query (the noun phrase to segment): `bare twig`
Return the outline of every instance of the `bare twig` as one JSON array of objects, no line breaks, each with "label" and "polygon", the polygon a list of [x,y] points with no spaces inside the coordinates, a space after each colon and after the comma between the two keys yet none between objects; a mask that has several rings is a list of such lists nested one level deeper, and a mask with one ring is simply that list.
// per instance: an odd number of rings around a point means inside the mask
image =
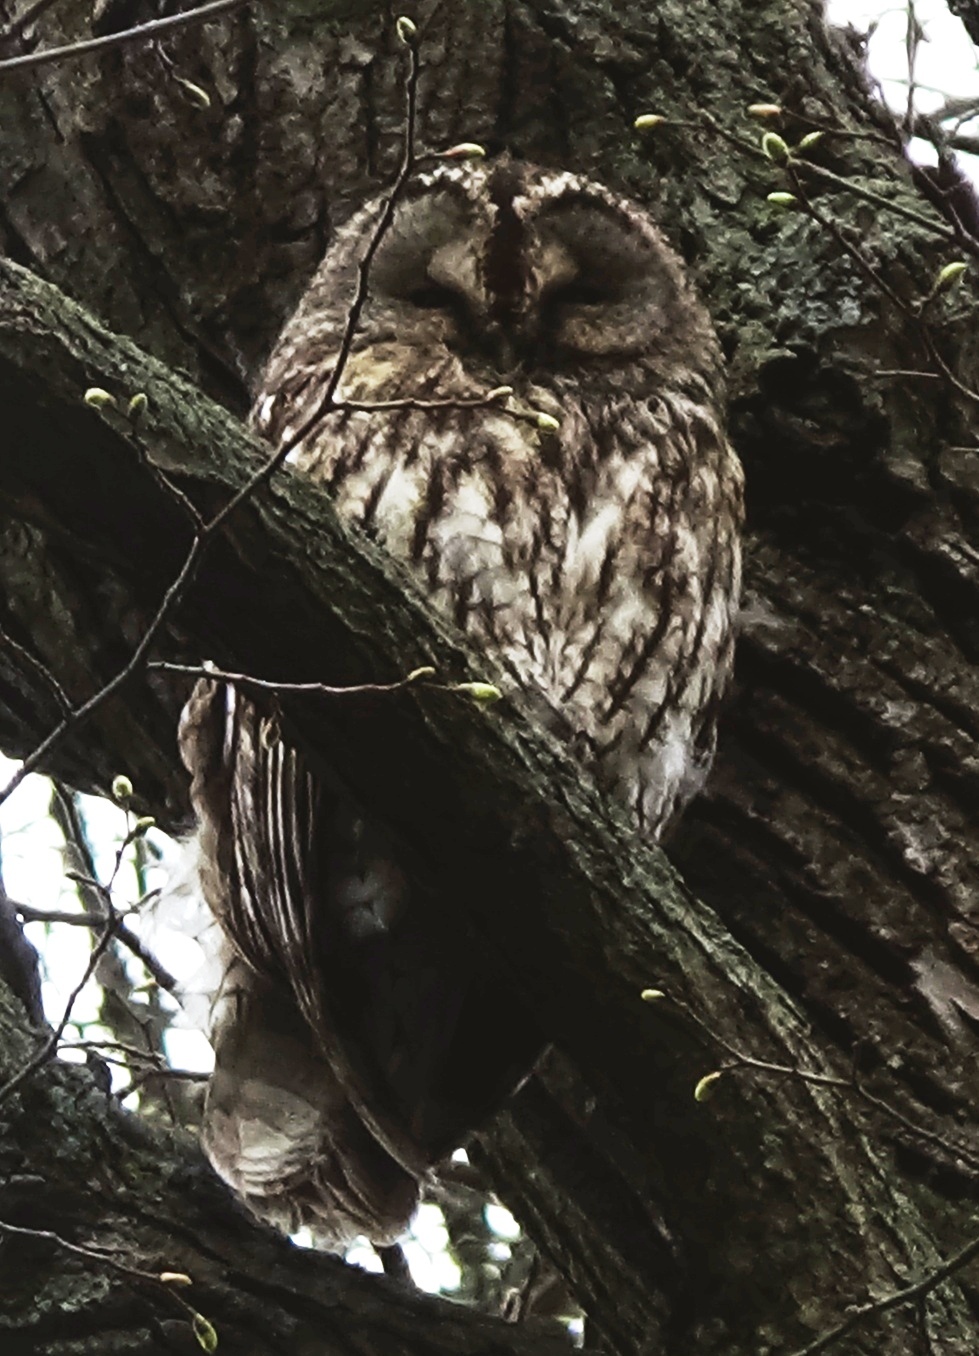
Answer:
[{"label": "bare twig", "polygon": [[174,15],[150,21],[119,32],[15,57],[0,60],[0,75],[10,71],[25,69],[62,61],[138,41],[152,39],[162,32],[193,23],[205,22],[244,4],[248,0],[212,0],[197,8]]},{"label": "bare twig", "polygon": [[869,1318],[881,1315],[901,1306],[920,1300],[957,1272],[961,1270],[979,1255],[979,1237],[976,1237],[940,1265],[915,1282],[882,1298],[852,1308],[845,1319],[809,1344],[793,1352],[790,1356],[814,1356],[826,1350]]},{"label": "bare twig", "polygon": [[72,1011],[79,995],[93,974],[100,958],[105,952],[118,926],[118,919],[114,916],[106,926],[93,948],[83,975],[70,994],[58,1024],[41,1045],[35,1054],[0,1089],[0,1105],[34,1072],[46,1062],[56,1049],[71,1018]]},{"label": "bare twig", "polygon": [[19,1226],[0,1220],[0,1233],[8,1236],[48,1242],[73,1255],[105,1265],[125,1275],[157,1284],[160,1284],[160,1274],[141,1270],[121,1262],[110,1253],[99,1249],[72,1243],[52,1231]]},{"label": "bare twig", "polygon": [[711,1027],[688,1003],[662,990],[655,989],[646,991],[650,999],[661,999],[674,1005],[716,1046],[730,1057],[716,1072],[720,1074],[735,1073],[743,1069],[795,1079],[805,1083],[854,1095],[917,1137],[938,1147],[975,1167],[979,1167],[979,1157],[958,1140],[951,1141],[939,1133],[917,1123],[882,1098],[871,1092],[853,1075],[847,1078],[765,1060],[744,1052]]},{"label": "bare twig", "polygon": [[19,657],[42,680],[53,696],[62,713],[66,715],[71,711],[71,701],[56,677],[28,650],[8,634],[4,629],[0,627],[0,642]]},{"label": "bare twig", "polygon": [[300,694],[331,697],[340,697],[395,693],[434,677],[435,669],[428,667],[418,668],[399,681],[388,684],[371,683],[338,687],[315,682],[280,682],[259,679],[249,675],[219,669],[209,665],[196,666],[159,661],[150,661],[148,669],[225,682],[238,687],[274,694]]},{"label": "bare twig", "polygon": [[919,45],[926,38],[915,11],[915,0],[907,0],[907,19],[905,37],[905,45],[908,73],[906,107],[903,128],[904,136],[911,137],[915,111],[914,106],[917,89],[915,78],[915,70]]},{"label": "bare twig", "polygon": [[791,163],[796,169],[800,169],[860,199],[897,215],[922,227],[935,236],[950,243],[958,243],[974,254],[979,255],[979,241],[967,232],[934,220],[916,211],[862,186],[821,166],[810,160],[794,158]]},{"label": "bare twig", "polygon": [[127,1277],[162,1287],[171,1300],[177,1304],[188,1316],[196,1328],[201,1315],[174,1289],[192,1284],[191,1278],[183,1273],[174,1271],[149,1272],[120,1261],[109,1252],[96,1248],[72,1243],[53,1231],[19,1226],[0,1220],[0,1235],[16,1238],[47,1242],[72,1255],[109,1268]]},{"label": "bare twig", "polygon": [[[788,178],[793,191],[809,216],[832,235],[842,250],[848,255],[867,278],[918,331],[930,357],[945,380],[970,402],[979,404],[979,392],[965,385],[951,370],[939,352],[921,310],[914,309],[891,288],[871,262],[866,259],[861,250],[850,242],[833,219],[821,211],[810,197],[796,171],[802,162],[791,161],[786,167]],[[959,232],[950,226],[946,229],[962,244]],[[979,252],[979,242],[970,237],[973,247]],[[805,169],[813,168],[810,162],[805,162]],[[847,180],[839,180],[845,185]]]},{"label": "bare twig", "polygon": [[86,912],[37,908],[17,902],[14,906],[17,913],[25,923],[63,924],[92,929],[104,926],[107,921],[105,915]]},{"label": "bare twig", "polygon": [[334,400],[330,407],[332,411],[353,412],[372,412],[410,409],[424,411],[471,409],[483,408],[487,406],[506,399],[513,394],[513,387],[503,386],[489,391],[484,395],[468,398],[425,399],[414,397],[408,397],[377,401]]}]

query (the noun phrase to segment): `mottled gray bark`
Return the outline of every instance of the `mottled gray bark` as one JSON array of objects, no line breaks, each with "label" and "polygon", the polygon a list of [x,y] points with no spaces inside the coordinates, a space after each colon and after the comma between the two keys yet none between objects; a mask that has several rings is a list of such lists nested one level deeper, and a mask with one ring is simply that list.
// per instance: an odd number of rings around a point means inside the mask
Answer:
[{"label": "mottled gray bark", "polygon": [[[619,1351],[785,1351],[833,1323],[848,1302],[893,1289],[963,1243],[976,1196],[976,857],[977,564],[976,403],[947,379],[877,376],[879,370],[936,371],[919,320],[897,303],[922,297],[953,248],[919,224],[826,181],[803,177],[835,232],[800,213],[777,217],[764,195],[785,186],[744,106],[778,99],[789,111],[777,127],[793,143],[815,122],[841,131],[820,143],[819,163],[864,192],[927,217],[890,134],[867,97],[848,50],[825,35],[816,4],[443,4],[416,10],[425,62],[419,131],[429,146],[465,139],[589,171],[652,202],[699,275],[731,358],[734,432],[749,474],[748,610],[738,680],[712,788],[668,846],[709,911],[683,893],[660,859],[626,838],[511,709],[486,717],[444,693],[288,708],[291,720],[405,836],[436,893],[465,902],[480,942],[497,950],[560,1051],[482,1142],[500,1190],[563,1269],[599,1331]],[[180,74],[210,90],[210,110],[193,108],[152,53],[135,48],[0,83],[0,222],[13,258],[52,280],[236,411],[277,324],[346,206],[392,172],[400,146],[400,71],[388,15],[363,4],[319,18],[296,5],[240,15],[166,44]],[[151,395],[143,448],[203,506],[219,505],[255,457],[231,419],[12,268],[0,274],[0,401],[12,450],[0,467],[5,628],[81,700],[124,659],[177,565],[188,531],[138,458],[125,420],[80,405],[86,385]],[[350,544],[314,491],[283,479],[234,519],[162,647],[169,656],[208,656],[269,677],[388,681],[432,657],[444,676],[486,676],[363,546]],[[99,785],[124,766],[151,807],[173,822],[184,805],[172,744],[173,686],[141,680],[59,751],[56,766],[78,784]],[[693,1082],[724,1058],[674,1007],[638,1003],[647,983],[681,997],[724,1039],[759,1058],[846,1074],[852,1062],[910,1126],[852,1096],[757,1071],[728,1076],[705,1107],[692,1102]],[[949,1287],[844,1339],[844,1351],[971,1352],[977,1344],[972,1290]],[[50,686],[13,650],[0,668],[5,746],[23,752],[58,719]],[[931,342],[963,383],[974,369],[974,303],[969,288],[931,308]],[[646,110],[683,121],[640,140],[627,129]],[[888,300],[845,249],[857,244],[893,292]]]}]

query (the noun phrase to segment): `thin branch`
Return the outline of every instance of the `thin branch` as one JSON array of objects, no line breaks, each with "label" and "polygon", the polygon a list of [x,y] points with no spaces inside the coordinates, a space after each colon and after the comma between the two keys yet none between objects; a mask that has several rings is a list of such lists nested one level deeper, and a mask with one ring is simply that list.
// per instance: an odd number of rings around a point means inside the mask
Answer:
[{"label": "thin branch", "polygon": [[[152,1284],[163,1289],[169,1297],[190,1319],[196,1332],[200,1315],[174,1288],[192,1285],[192,1279],[184,1273],[175,1271],[151,1272],[145,1271],[120,1261],[107,1251],[72,1243],[53,1231],[19,1226],[0,1220],[0,1235],[23,1238],[50,1243],[70,1254],[107,1267],[127,1277]],[[204,1320],[208,1328],[212,1326]]]},{"label": "thin branch", "polygon": [[49,1242],[73,1255],[108,1266],[125,1275],[157,1284],[161,1284],[161,1274],[144,1271],[133,1267],[119,1261],[109,1253],[95,1248],[74,1244],[52,1231],[19,1226],[0,1220],[0,1234],[39,1241]]},{"label": "thin branch", "polygon": [[55,676],[27,649],[0,627],[0,641],[36,674],[46,686],[64,715],[69,714],[72,710],[70,698]]},{"label": "thin branch", "polygon": [[975,1237],[961,1249],[942,1264],[917,1281],[880,1299],[852,1308],[848,1316],[835,1327],[804,1347],[798,1349],[790,1356],[816,1356],[827,1349],[868,1319],[923,1298],[951,1276],[961,1270],[979,1255],[979,1237]]},{"label": "thin branch", "polygon": [[[831,234],[838,244],[849,256],[877,290],[885,295],[892,304],[919,332],[929,355],[943,378],[971,403],[979,403],[979,393],[966,385],[953,373],[938,351],[930,331],[919,310],[914,310],[889,286],[876,268],[866,259],[861,251],[848,240],[835,221],[820,210],[809,196],[798,175],[797,167],[804,162],[793,160],[786,166],[787,176],[791,186],[808,215]],[[925,300],[930,301],[937,294],[934,290]],[[975,246],[979,251],[979,241],[973,241]],[[810,162],[805,162],[807,168],[811,168]]]},{"label": "thin branch", "polygon": [[951,243],[958,243],[974,254],[979,255],[979,241],[969,233],[938,222],[916,211],[864,187],[817,164],[810,160],[793,157],[791,164],[796,169],[802,169],[816,177],[860,199],[897,215],[920,226],[939,238]]},{"label": "thin branch", "polygon": [[195,666],[152,660],[147,666],[149,670],[165,672],[225,682],[238,687],[260,691],[274,695],[286,693],[333,697],[340,697],[396,693],[433,677],[436,671],[429,667],[418,668],[401,680],[388,684],[371,683],[338,687],[315,682],[281,682],[259,679],[249,675],[219,669],[211,665]]},{"label": "thin branch", "polygon": [[[62,1041],[59,1047],[60,1051],[79,1051],[95,1053],[106,1062],[127,1069],[133,1081],[124,1089],[119,1089],[114,1095],[121,1100],[150,1078],[171,1079],[199,1082],[208,1081],[210,1074],[200,1070],[179,1069],[168,1066],[162,1053],[148,1049],[141,1049],[128,1043],[112,1040],[83,1040],[79,1041]],[[134,1062],[145,1066],[137,1074],[131,1067]]]},{"label": "thin branch", "polygon": [[0,60],[0,75],[10,71],[29,68],[70,59],[137,41],[153,39],[162,32],[193,23],[205,22],[223,13],[242,6],[248,0],[213,0],[197,8],[167,17],[150,21],[119,32],[11,58]]},{"label": "thin branch", "polygon": [[915,70],[919,46],[925,36],[915,12],[915,0],[907,0],[907,19],[905,37],[905,47],[908,67],[907,96],[903,128],[904,136],[910,137],[914,119],[914,106],[917,89],[915,78]]},{"label": "thin branch", "polygon": [[165,1067],[148,1068],[138,1073],[131,1073],[130,1083],[116,1090],[113,1095],[120,1103],[150,1082],[159,1083],[162,1088],[166,1088],[168,1083],[176,1081],[183,1083],[207,1083],[212,1075],[203,1071],[176,1069]]},{"label": "thin branch", "polygon": [[147,948],[142,941],[123,921],[118,925],[117,940],[129,950],[144,967],[159,987],[172,994],[177,991],[178,981]]},{"label": "thin branch", "polygon": [[479,409],[505,399],[514,393],[511,386],[496,387],[484,395],[468,398],[425,399],[414,397],[408,397],[377,401],[334,400],[331,404],[331,411],[354,412],[369,412],[404,410],[408,409],[424,411]]},{"label": "thin branch", "polygon": [[730,1062],[721,1066],[717,1074],[729,1074],[744,1069],[796,1079],[805,1083],[857,1096],[884,1116],[899,1124],[911,1134],[974,1166],[979,1166],[979,1156],[959,1140],[950,1140],[938,1132],[920,1125],[882,1098],[871,1092],[854,1076],[848,1078],[770,1061],[748,1054],[734,1045],[710,1026],[687,1002],[661,990],[648,990],[649,1001],[663,1000],[671,1003],[715,1045],[729,1056]]},{"label": "thin branch", "polygon": [[92,929],[104,926],[107,921],[105,915],[76,911],[42,909],[17,902],[13,904],[17,913],[25,923],[63,924]]},{"label": "thin branch", "polygon": [[93,974],[98,963],[116,932],[119,920],[114,916],[107,925],[93,948],[83,975],[70,994],[58,1024],[45,1040],[32,1058],[0,1088],[0,1105],[36,1070],[42,1066],[55,1051],[70,1020],[72,1011],[79,995]]}]

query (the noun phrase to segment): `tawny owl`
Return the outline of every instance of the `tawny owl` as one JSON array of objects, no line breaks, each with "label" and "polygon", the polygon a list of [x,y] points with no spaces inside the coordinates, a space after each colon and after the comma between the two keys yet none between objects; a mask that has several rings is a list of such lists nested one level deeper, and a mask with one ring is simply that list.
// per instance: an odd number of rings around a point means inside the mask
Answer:
[{"label": "tawny owl", "polygon": [[[330,488],[338,510],[412,565],[432,598],[519,685],[559,708],[592,772],[652,838],[702,782],[713,753],[717,709],[732,666],[732,628],[739,592],[742,474],[724,433],[721,365],[708,316],[691,291],[683,267],[643,209],[587,179],[504,160],[488,167],[440,168],[414,180],[369,270],[369,295],[337,396],[348,401],[470,400],[506,383],[514,395],[484,407],[330,412],[301,439],[295,467]],[[206,1099],[204,1143],[215,1166],[257,1212],[290,1229],[304,1223],[335,1245],[360,1232],[386,1242],[405,1226],[426,1173],[520,1079],[535,1055],[538,1037],[522,1018],[502,1016],[492,985],[461,940],[425,923],[382,827],[275,735],[242,693],[205,681],[187,706],[181,739],[200,825],[203,894],[226,934],[225,974],[214,1007],[215,1070]],[[280,447],[315,413],[339,346],[364,252],[382,210],[379,199],[341,228],[272,355],[254,405],[255,425]]]}]

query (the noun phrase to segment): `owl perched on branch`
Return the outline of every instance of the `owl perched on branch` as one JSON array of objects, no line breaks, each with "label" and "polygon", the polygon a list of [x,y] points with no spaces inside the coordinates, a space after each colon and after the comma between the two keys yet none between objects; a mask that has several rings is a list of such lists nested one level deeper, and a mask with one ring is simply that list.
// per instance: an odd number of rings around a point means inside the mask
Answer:
[{"label": "owl perched on branch", "polygon": [[[410,565],[432,598],[513,680],[559,710],[590,770],[652,839],[702,782],[712,759],[718,706],[732,667],[732,627],[739,593],[742,474],[724,433],[721,361],[707,314],[692,293],[682,265],[644,210],[587,179],[504,160],[488,167],[442,168],[413,180],[372,263],[367,301],[337,395],[344,402],[446,401],[442,407],[331,411],[315,421],[298,446],[296,468],[329,488],[338,509]],[[181,736],[199,822],[203,893],[226,938],[225,967],[211,1022],[216,1064],[207,1095],[203,1138],[213,1164],[256,1212],[291,1230],[304,1223],[335,1246],[360,1233],[385,1243],[405,1228],[426,1172],[505,1096],[533,1062],[539,1040],[529,1023],[494,1001],[494,983],[464,943],[412,908],[411,888],[382,827],[272,732],[242,693],[205,680],[187,705]],[[384,204],[376,200],[340,230],[271,357],[253,409],[256,426],[280,447],[315,415],[344,331],[361,261]],[[464,407],[503,383],[514,395]]]}]

